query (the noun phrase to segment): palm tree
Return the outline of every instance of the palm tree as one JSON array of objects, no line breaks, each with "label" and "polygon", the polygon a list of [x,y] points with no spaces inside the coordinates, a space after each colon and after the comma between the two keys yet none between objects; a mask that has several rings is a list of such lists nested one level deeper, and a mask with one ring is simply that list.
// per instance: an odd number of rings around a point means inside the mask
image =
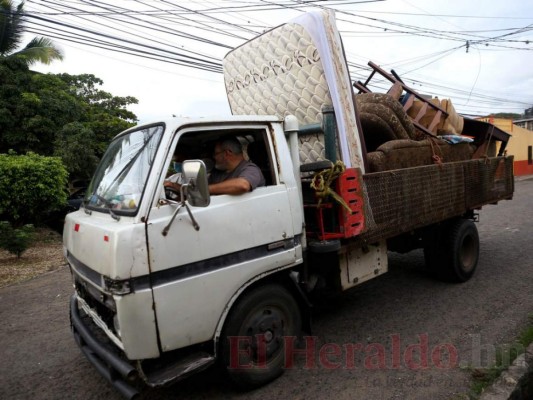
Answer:
[{"label": "palm tree", "polygon": [[23,34],[25,29],[24,22],[24,2],[21,2],[15,9],[11,0],[0,0],[0,58],[16,57],[21,58],[29,65],[39,62],[46,64],[50,64],[53,60],[62,60],[63,56],[60,50],[55,47],[50,39],[42,37],[35,37],[22,49],[17,51],[21,44]]}]

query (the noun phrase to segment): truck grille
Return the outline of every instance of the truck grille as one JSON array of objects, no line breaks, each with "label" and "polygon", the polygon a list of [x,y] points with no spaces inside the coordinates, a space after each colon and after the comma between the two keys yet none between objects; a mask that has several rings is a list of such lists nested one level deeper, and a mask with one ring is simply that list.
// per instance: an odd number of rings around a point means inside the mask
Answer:
[{"label": "truck grille", "polygon": [[75,278],[75,288],[78,296],[84,300],[88,306],[96,312],[102,321],[106,324],[107,328],[115,334],[117,334],[114,327],[114,318],[116,314],[113,300],[111,296],[97,290],[97,289],[84,282],[82,282]]}]

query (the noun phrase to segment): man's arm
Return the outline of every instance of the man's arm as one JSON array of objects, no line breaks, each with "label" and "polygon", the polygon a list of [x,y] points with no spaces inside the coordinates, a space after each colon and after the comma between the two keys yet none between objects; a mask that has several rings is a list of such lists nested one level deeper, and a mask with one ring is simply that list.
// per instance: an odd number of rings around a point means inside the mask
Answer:
[{"label": "man's arm", "polygon": [[179,183],[168,181],[164,181],[164,187],[167,187],[172,188],[178,191],[180,190],[181,186]]},{"label": "man's arm", "polygon": [[209,193],[212,195],[228,194],[233,195],[237,195],[245,193],[251,191],[251,186],[249,182],[244,178],[233,178],[219,183],[209,184]]}]

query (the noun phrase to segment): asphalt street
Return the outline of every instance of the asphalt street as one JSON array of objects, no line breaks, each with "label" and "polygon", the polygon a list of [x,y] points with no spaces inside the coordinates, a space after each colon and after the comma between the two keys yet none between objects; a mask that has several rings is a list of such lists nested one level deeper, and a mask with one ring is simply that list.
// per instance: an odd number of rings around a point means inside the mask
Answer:
[{"label": "asphalt street", "polygon": [[[480,260],[475,276],[465,284],[447,284],[435,280],[425,271],[422,251],[415,251],[404,255],[390,254],[389,273],[317,305],[313,319],[313,335],[308,338],[306,352],[295,356],[294,362],[282,377],[263,388],[245,393],[235,390],[215,368],[165,389],[148,389],[141,394],[143,399],[263,399],[268,398],[311,399],[460,399],[470,389],[471,367],[488,366],[494,357],[495,346],[513,341],[533,313],[533,179],[517,180],[514,199],[485,207],[480,213],[479,231],[481,243]],[[82,355],[69,332],[68,303],[73,289],[68,268],[63,268],[20,284],[0,289],[0,399],[63,399],[96,400],[121,398]]]}]

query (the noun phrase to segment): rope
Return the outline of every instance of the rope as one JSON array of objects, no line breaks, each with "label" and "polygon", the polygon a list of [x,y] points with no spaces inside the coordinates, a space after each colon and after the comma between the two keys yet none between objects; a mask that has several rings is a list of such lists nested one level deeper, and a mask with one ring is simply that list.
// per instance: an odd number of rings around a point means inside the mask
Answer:
[{"label": "rope", "polygon": [[[443,159],[442,155],[442,151],[439,146],[437,142],[436,144],[435,138],[428,136],[429,141],[432,152],[432,158],[434,163],[438,165],[442,165]],[[441,155],[442,156],[440,156],[436,154],[434,146],[437,146]]]},{"label": "rope", "polygon": [[342,206],[351,214],[353,212],[341,196],[340,196],[331,188],[331,184],[341,175],[343,174],[346,168],[342,161],[337,161],[331,168],[322,170],[314,175],[310,185],[315,191],[315,193],[318,198],[318,206],[319,208],[323,200],[330,196]]}]

